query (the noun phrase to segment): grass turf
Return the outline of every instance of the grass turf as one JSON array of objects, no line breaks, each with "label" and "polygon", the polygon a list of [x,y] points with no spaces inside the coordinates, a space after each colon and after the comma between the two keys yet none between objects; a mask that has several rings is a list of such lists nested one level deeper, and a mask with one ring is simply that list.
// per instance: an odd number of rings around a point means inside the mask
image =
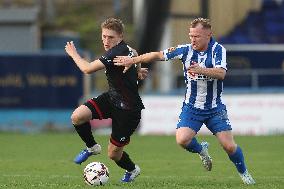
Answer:
[{"label": "grass turf", "polygon": [[107,150],[108,136],[100,136],[96,137],[97,141],[103,146],[103,153],[97,156],[93,156],[81,165],[77,165],[73,163],[74,156],[83,148],[83,144],[75,133],[62,134],[24,134],[0,133],[0,188],[18,189],[47,188],[65,189],[92,188],[83,182],[82,174],[84,166],[91,161],[100,161],[104,163],[108,166],[110,173],[110,178],[108,184],[99,188],[133,188],[137,189],[148,188],[194,188],[214,189],[217,188],[240,188],[271,189],[282,188],[284,184],[284,162],[282,158],[284,154],[283,148],[284,144],[284,136],[260,136],[256,137],[240,136],[235,137],[236,142],[242,147],[248,168],[258,184],[251,186],[247,186],[243,184],[234,167],[218,143],[214,136],[198,136],[199,141],[206,140],[211,144],[209,150],[213,159],[213,168],[211,172],[206,172],[202,166],[199,157],[195,154],[188,153],[176,145],[174,136],[133,136],[130,144],[125,148],[131,158],[142,168],[142,173],[133,183],[125,184],[119,181],[125,171],[119,168],[111,161],[107,157]]}]

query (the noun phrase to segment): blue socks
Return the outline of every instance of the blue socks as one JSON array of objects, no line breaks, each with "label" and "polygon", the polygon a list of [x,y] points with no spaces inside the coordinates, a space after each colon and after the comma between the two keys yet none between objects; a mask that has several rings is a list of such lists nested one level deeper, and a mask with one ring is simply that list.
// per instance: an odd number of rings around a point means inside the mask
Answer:
[{"label": "blue socks", "polygon": [[[237,169],[239,173],[243,174],[246,170],[246,166],[244,162],[244,157],[241,149],[238,145],[235,153],[234,153],[230,155],[228,154],[230,160],[233,162]],[[195,153],[200,153],[202,151],[202,147],[194,137],[191,142],[187,145],[185,149],[190,152]]]},{"label": "blue socks", "polygon": [[241,149],[238,145],[237,148],[234,154],[230,155],[228,155],[231,161],[233,162],[237,169],[239,173],[243,174],[246,170],[246,166],[244,162],[244,157]]},{"label": "blue socks", "polygon": [[202,151],[202,147],[198,142],[195,137],[194,137],[191,142],[187,145],[185,149],[190,152],[195,153],[200,153]]}]

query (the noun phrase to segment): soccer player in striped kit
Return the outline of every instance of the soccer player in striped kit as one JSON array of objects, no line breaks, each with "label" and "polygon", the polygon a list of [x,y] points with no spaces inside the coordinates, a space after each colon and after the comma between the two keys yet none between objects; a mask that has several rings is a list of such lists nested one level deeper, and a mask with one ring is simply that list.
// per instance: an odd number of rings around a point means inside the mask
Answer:
[{"label": "soccer player in striped kit", "polygon": [[165,61],[173,59],[180,59],[183,65],[185,84],[186,82],[186,92],[182,110],[179,116],[179,120],[177,124],[176,137],[177,143],[183,148],[190,152],[199,154],[199,155],[206,170],[210,171],[212,167],[212,160],[208,152],[209,143],[205,142],[199,143],[195,137],[203,124],[215,135],[221,145],[228,155],[230,160],[234,163],[241,178],[245,184],[254,184],[255,182],[246,167],[244,160],[244,156],[240,147],[235,142],[233,138],[231,125],[227,115],[226,105],[222,102],[223,83],[226,73],[227,68],[226,57],[226,49],[212,38],[212,31],[209,19],[197,18],[191,22],[189,30],[189,36],[191,43],[169,48],[163,51],[147,53],[133,58],[122,56],[117,57],[114,61],[116,66],[129,66],[136,63],[146,63],[158,60]]}]

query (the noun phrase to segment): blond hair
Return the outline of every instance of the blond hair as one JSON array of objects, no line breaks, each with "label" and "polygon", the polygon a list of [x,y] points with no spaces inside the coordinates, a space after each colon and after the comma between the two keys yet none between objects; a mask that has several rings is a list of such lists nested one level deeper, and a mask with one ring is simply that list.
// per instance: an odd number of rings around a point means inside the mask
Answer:
[{"label": "blond hair", "polygon": [[124,25],[122,21],[122,20],[114,18],[110,18],[106,19],[101,25],[101,28],[107,29],[115,31],[119,34],[123,34],[124,30]]},{"label": "blond hair", "polygon": [[194,19],[190,24],[190,28],[194,28],[198,26],[197,25],[201,24],[203,27],[203,28],[208,29],[210,29],[211,31],[212,27],[209,19],[207,19],[199,17],[199,18]]}]

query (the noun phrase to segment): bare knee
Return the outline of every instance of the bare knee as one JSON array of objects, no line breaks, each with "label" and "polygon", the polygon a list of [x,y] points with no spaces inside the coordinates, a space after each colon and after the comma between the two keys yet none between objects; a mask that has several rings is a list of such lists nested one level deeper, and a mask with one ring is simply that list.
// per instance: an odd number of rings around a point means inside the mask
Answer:
[{"label": "bare knee", "polygon": [[183,148],[186,148],[187,146],[191,141],[192,140],[186,137],[176,137],[176,140],[177,144]]},{"label": "bare knee", "polygon": [[80,114],[75,111],[75,112],[72,113],[71,118],[72,124],[76,125],[80,125],[86,122]]},{"label": "bare knee", "polygon": [[80,125],[87,122],[88,121],[92,119],[92,112],[85,106],[83,105],[79,107],[72,113],[71,118],[71,120],[74,125]]},{"label": "bare knee", "polygon": [[186,148],[189,143],[190,143],[192,139],[195,135],[197,133],[191,129],[187,127],[180,127],[182,128],[178,128],[176,132],[176,140],[177,144],[181,146],[182,148]]},{"label": "bare knee", "polygon": [[227,153],[228,154],[233,154],[236,150],[237,146],[235,142],[234,141],[233,136],[231,132],[232,131],[223,131],[216,134],[216,135],[220,143],[223,148]]},{"label": "bare knee", "polygon": [[231,144],[224,144],[223,147],[224,151],[225,150],[227,154],[232,154],[236,151],[237,145],[233,143],[229,143]]}]

